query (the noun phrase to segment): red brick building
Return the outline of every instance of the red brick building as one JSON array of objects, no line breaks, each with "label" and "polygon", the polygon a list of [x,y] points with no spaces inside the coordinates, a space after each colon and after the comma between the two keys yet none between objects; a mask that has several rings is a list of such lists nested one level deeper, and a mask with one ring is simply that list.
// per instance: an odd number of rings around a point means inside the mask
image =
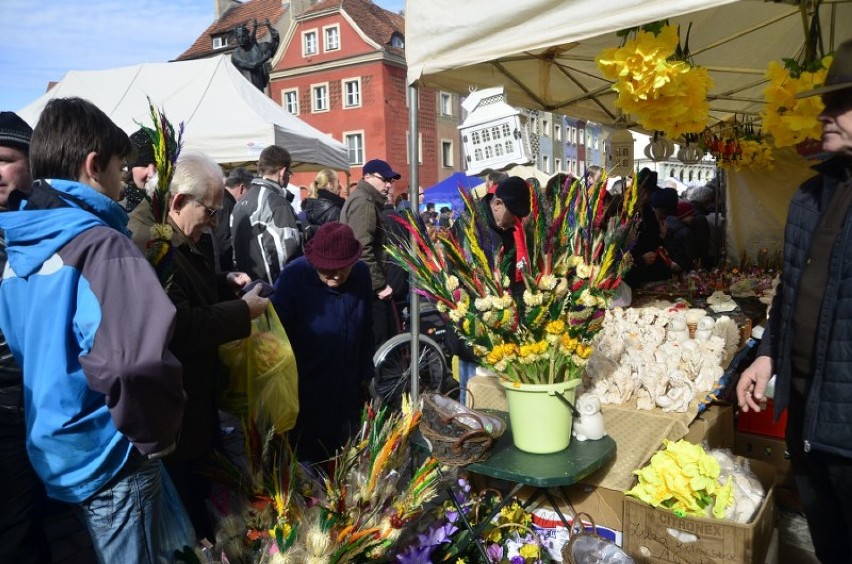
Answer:
[{"label": "red brick building", "polygon": [[[408,113],[404,43],[404,18],[367,0],[325,0],[294,16],[294,23],[282,41],[281,51],[273,62],[270,85],[270,96],[293,114],[345,144],[349,149],[352,181],[360,178],[362,164],[371,159],[380,158],[389,162],[403,177],[394,187],[397,192],[407,189],[410,170],[408,159]],[[438,104],[435,91],[424,89],[420,93],[419,143],[421,151],[420,181],[423,186],[430,186],[453,171],[440,175],[439,164],[441,147],[436,133]]]},{"label": "red brick building", "polygon": [[[384,9],[369,0],[246,0],[216,0],[216,20],[177,60],[183,60],[214,56],[236,47],[231,31],[242,23],[269,20],[280,33],[281,43],[272,63],[268,95],[297,117],[349,146],[351,167],[348,175],[352,181],[360,179],[363,163],[374,158],[386,159],[403,177],[395,186],[396,193],[408,190],[410,171],[408,160],[408,113],[405,52],[404,16]],[[419,102],[420,185],[429,186],[463,168],[457,127],[461,118],[458,95],[421,88]],[[306,186],[315,178],[313,172],[295,174],[292,183]],[[266,28],[260,25],[258,39],[265,40]]]}]

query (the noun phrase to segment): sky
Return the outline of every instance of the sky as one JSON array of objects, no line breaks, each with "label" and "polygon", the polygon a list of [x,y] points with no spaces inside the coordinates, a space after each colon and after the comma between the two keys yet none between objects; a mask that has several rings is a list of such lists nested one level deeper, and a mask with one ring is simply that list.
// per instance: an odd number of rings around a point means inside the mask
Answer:
[{"label": "sky", "polygon": [[[0,51],[0,73],[3,83],[0,93],[0,111],[18,111],[44,93],[50,81],[60,81],[69,70],[96,70],[154,62],[166,62],[174,59],[187,49],[214,20],[214,0],[38,0],[0,0],[0,20],[3,24],[3,47]],[[395,12],[403,10],[405,0],[374,0],[376,4]]]}]

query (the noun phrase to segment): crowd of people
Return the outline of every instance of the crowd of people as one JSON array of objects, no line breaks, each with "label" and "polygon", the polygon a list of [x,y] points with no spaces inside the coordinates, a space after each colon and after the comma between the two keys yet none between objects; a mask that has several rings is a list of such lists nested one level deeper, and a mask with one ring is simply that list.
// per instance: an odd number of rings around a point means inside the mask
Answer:
[{"label": "crowd of people", "polygon": [[150,132],[141,129],[128,136],[94,105],[80,98],[59,98],[47,103],[34,130],[13,112],[0,112],[0,192],[3,277],[0,293],[0,425],[0,484],[6,504],[0,519],[0,562],[51,562],[50,547],[41,521],[47,497],[78,506],[100,562],[171,562],[173,550],[216,535],[208,501],[213,486],[203,469],[222,442],[218,397],[223,377],[217,346],[250,336],[253,321],[273,306],[291,341],[298,368],[300,415],[290,435],[300,461],[321,462],[330,458],[356,428],[372,372],[372,352],[390,335],[391,297],[384,260],[383,210],[392,183],[401,176],[382,160],[370,161],[348,199],[342,199],[336,172],[321,170],[306,201],[307,226],[298,220],[286,187],[292,174],[290,153],[282,146],[269,146],[259,155],[257,175],[238,167],[225,176],[221,167],[204,153],[183,151],[175,164],[164,221],[171,230],[168,283],[162,284],[147,258],[155,221],[149,196],[159,179]]},{"label": "crowd of people", "polygon": [[[51,562],[50,548],[41,521],[47,496],[78,507],[100,562],[171,562],[173,550],[215,535],[207,500],[213,487],[201,468],[221,443],[218,346],[250,336],[253,321],[274,307],[290,339],[298,371],[300,413],[290,436],[299,460],[318,463],[330,458],[355,429],[373,371],[372,352],[395,332],[395,302],[408,294],[405,272],[396,278],[384,255],[395,214],[415,212],[404,198],[393,202],[392,183],[401,177],[385,160],[370,160],[345,199],[335,171],[320,171],[308,194],[301,222],[287,186],[294,171],[287,149],[271,145],[259,154],[256,175],[241,167],[227,174],[204,153],[185,151],[178,157],[169,189],[166,223],[171,233],[171,276],[164,286],[147,258],[154,221],[148,194],[159,178],[149,132],[125,133],[94,105],[76,97],[48,101],[34,129],[12,112],[0,112],[0,267],[0,492],[5,504],[0,516],[0,562]],[[851,41],[841,45],[823,86],[803,96],[822,95],[823,148],[833,155],[794,196],[787,221],[783,275],[757,361],[743,373],[736,391],[742,410],[759,410],[770,374],[777,373],[775,410],[790,408],[787,443],[819,559],[828,562],[849,562],[852,525],[849,353],[848,275],[852,252],[846,245],[852,189]],[[657,174],[645,168],[637,174],[641,225],[628,284],[638,285],[716,263],[715,185],[700,187],[680,197],[675,189],[658,186]],[[490,171],[481,205],[496,249],[514,257],[504,273],[519,304],[524,282],[516,270],[526,260],[523,221],[532,208],[529,181]],[[431,206],[419,216],[425,228],[452,230],[452,210]],[[459,358],[462,386],[476,363],[463,341],[448,344]],[[617,193],[606,207],[618,208]]]}]

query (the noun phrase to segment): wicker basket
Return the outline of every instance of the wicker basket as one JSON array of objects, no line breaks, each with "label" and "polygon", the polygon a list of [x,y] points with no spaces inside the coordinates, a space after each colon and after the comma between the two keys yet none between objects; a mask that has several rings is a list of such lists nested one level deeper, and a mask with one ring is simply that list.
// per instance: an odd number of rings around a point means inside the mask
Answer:
[{"label": "wicker basket", "polygon": [[[488,457],[495,438],[484,428],[468,430],[459,436],[455,436],[432,429],[424,419],[420,424],[420,430],[425,439],[430,443],[432,456],[444,464],[461,466],[484,460]],[[455,433],[461,426],[452,426]]]},{"label": "wicker basket", "polygon": [[423,404],[423,414],[420,424],[421,433],[430,443],[433,456],[443,463],[450,465],[464,465],[486,459],[493,443],[506,429],[505,421],[498,417],[477,412],[445,396],[434,393],[422,394]]}]

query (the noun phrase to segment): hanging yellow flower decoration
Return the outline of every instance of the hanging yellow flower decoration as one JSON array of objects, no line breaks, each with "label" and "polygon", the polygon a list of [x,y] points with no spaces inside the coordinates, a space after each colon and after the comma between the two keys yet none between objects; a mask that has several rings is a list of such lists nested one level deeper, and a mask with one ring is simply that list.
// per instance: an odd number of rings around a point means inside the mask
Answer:
[{"label": "hanging yellow flower decoration", "polygon": [[735,160],[724,160],[720,159],[716,161],[720,168],[731,169],[738,171],[743,168],[747,168],[753,170],[772,170],[774,167],[774,157],[772,153],[772,146],[765,140],[751,140],[745,139],[739,141],[739,145],[741,152],[740,158]]},{"label": "hanging yellow flower decoration", "polygon": [[820,60],[822,68],[813,72],[797,72],[776,61],[770,62],[765,75],[770,82],[764,90],[765,107],[761,114],[763,132],[771,136],[775,147],[791,146],[808,139],[819,139],[821,135],[821,126],[818,117],[824,106],[819,95],[796,100],[795,95],[801,92],[815,88],[824,84],[825,78],[833,57],[829,55]]},{"label": "hanging yellow flower decoration", "polygon": [[633,116],[646,129],[666,132],[671,137],[704,129],[708,121],[709,105],[706,98],[712,82],[706,69],[702,67],[695,67],[684,61],[673,60],[679,41],[677,29],[665,24],[657,35],[648,31],[639,31],[634,39],[627,41],[623,47],[606,49],[596,59],[597,66],[606,78],[614,81],[612,88],[619,94],[615,105]]}]

